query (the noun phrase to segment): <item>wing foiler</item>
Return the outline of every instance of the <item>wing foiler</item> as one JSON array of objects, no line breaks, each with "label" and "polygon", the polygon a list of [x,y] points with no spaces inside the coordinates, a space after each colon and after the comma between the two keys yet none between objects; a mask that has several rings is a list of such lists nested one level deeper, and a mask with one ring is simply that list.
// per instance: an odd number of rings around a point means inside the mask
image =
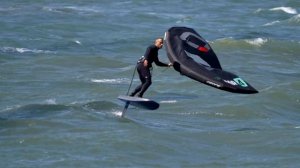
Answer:
[{"label": "wing foiler", "polygon": [[[190,28],[184,27],[171,27],[165,34],[165,46],[168,57],[173,64],[174,69],[184,75],[190,78],[210,86],[223,90],[236,93],[249,94],[258,93],[258,91],[254,88],[247,82],[238,76],[230,72],[223,70],[219,61],[216,55],[207,41],[203,38],[194,30]],[[195,55],[197,60],[195,60]]]}]

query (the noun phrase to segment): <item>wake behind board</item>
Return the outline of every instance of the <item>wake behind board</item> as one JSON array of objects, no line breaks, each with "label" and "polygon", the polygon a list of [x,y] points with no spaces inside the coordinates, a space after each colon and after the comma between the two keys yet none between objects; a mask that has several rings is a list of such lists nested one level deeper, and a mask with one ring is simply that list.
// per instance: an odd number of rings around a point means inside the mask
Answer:
[{"label": "wake behind board", "polygon": [[155,110],[159,108],[159,103],[156,102],[152,100],[144,98],[137,97],[125,96],[121,95],[117,98],[122,101],[123,101],[127,104],[128,103],[131,105],[141,108],[149,110]]}]

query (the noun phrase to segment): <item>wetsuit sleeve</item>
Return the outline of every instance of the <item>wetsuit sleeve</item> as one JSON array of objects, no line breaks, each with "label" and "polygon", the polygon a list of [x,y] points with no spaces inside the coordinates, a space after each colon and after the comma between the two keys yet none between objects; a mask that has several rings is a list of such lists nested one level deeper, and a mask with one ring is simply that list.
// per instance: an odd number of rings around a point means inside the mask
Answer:
[{"label": "wetsuit sleeve", "polygon": [[154,61],[157,66],[169,67],[168,66],[168,64],[163,63],[159,61],[158,57],[155,57]]}]

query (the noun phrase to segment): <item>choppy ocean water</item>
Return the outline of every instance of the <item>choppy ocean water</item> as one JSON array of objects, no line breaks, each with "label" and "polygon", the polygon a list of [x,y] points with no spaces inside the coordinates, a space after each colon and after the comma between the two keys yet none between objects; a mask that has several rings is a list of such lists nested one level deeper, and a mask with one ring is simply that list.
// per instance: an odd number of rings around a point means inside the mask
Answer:
[{"label": "choppy ocean water", "polygon": [[[170,1],[93,1],[52,1],[14,0],[0,3],[0,135],[0,167],[299,167],[300,141],[300,58],[300,4],[297,0],[240,2],[235,0],[217,1],[174,0]],[[157,37],[163,36],[164,32],[171,26],[183,26],[192,27],[209,42],[216,53],[224,69],[236,73],[261,92],[255,95],[242,95],[225,92],[198,83],[180,75],[172,69],[154,67],[153,84],[145,96],[160,102],[161,106],[157,111],[147,111],[130,107],[125,119],[119,116],[124,104],[115,98],[121,94],[126,94],[132,75],[136,61],[144,52],[147,46]],[[159,52],[161,61],[168,62],[164,48]],[[133,87],[139,83],[137,76],[134,80]]]}]

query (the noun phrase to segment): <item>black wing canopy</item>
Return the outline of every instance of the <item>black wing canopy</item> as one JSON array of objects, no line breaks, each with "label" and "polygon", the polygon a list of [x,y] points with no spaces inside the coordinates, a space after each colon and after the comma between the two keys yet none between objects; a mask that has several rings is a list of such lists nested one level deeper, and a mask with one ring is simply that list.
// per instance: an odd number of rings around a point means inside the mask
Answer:
[{"label": "black wing canopy", "polygon": [[216,55],[206,40],[202,38],[199,34],[192,29],[186,28],[183,28],[179,29],[174,29],[174,31],[170,31],[171,36],[176,36],[176,34],[180,34],[179,39],[183,42],[183,46],[184,50],[192,54],[196,55],[200,57],[213,68],[222,69],[218,59]]},{"label": "black wing canopy", "polygon": [[[236,75],[232,73],[223,70],[219,61],[216,55],[207,41],[202,37],[194,30],[190,28],[184,27],[171,27],[165,34],[165,41],[166,49],[168,57],[173,64],[174,69],[182,74],[195,80],[214,87],[219,89],[237,93],[243,93],[247,94],[259,92],[255,89],[248,83]],[[199,62],[198,59],[206,62],[209,66]],[[196,55],[196,61],[191,57],[191,55]]]}]

